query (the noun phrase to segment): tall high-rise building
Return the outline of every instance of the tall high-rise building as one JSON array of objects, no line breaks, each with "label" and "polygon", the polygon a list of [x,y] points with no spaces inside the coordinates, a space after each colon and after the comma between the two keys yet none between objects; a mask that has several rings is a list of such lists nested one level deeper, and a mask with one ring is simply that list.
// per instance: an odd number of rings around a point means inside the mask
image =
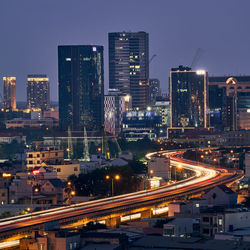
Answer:
[{"label": "tall high-rise building", "polygon": [[128,95],[121,94],[120,90],[114,89],[109,89],[109,93],[104,97],[104,109],[105,121],[104,123],[105,131],[110,133],[114,135],[119,135],[121,132],[123,113],[126,112],[130,111],[132,107],[132,98]]},{"label": "tall high-rise building", "polygon": [[201,70],[193,71],[188,67],[179,66],[178,68],[173,68],[170,73],[170,93],[171,115],[170,128],[205,128],[209,127],[208,99],[208,72]]},{"label": "tall high-rise building", "polygon": [[3,77],[3,105],[5,110],[7,109],[11,110],[15,110],[16,108],[16,77]]},{"label": "tall high-rise building", "polygon": [[230,100],[226,98],[226,88],[224,87],[221,88],[217,85],[209,85],[209,105],[210,119],[210,123],[211,127],[213,127],[217,129],[222,130],[226,127],[227,127],[225,118],[226,116],[225,115],[227,112],[229,101]]},{"label": "tall high-rise building", "polygon": [[109,33],[109,87],[112,89],[118,89],[124,94],[128,94],[132,96],[132,107],[135,108],[144,109],[149,103],[149,42],[148,33],[144,32],[115,32],[113,33]]},{"label": "tall high-rise building", "polygon": [[[220,119],[217,123],[222,124],[222,129],[231,130],[250,129],[250,76],[215,76],[213,77],[209,77],[209,100],[210,112],[212,116],[214,111],[215,113],[221,111]],[[212,96],[216,96],[216,98],[212,98]]]},{"label": "tall high-rise building", "polygon": [[35,109],[48,110],[50,106],[50,93],[49,78],[45,75],[41,74],[31,74],[33,75],[28,75],[27,80],[27,104],[28,108],[33,109]]},{"label": "tall high-rise building", "polygon": [[102,131],[104,124],[104,77],[103,54],[103,46],[89,45],[70,45],[68,46],[58,46],[58,62],[59,96],[59,121],[61,129],[67,130],[69,126],[70,128],[75,131],[83,130],[85,126],[87,131]]},{"label": "tall high-rise building", "polygon": [[154,105],[156,101],[156,97],[159,96],[160,96],[161,92],[160,85],[160,80],[158,79],[149,79],[149,91],[150,105]]}]

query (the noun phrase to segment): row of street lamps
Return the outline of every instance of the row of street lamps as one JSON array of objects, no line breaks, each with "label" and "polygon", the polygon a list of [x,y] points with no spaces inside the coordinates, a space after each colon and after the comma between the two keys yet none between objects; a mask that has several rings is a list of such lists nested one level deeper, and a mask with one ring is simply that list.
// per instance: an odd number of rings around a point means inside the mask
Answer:
[{"label": "row of street lamps", "polygon": [[117,174],[113,176],[109,175],[106,175],[106,180],[111,180],[111,196],[115,195],[114,194],[114,180],[118,181],[119,179],[120,181],[120,175]]}]

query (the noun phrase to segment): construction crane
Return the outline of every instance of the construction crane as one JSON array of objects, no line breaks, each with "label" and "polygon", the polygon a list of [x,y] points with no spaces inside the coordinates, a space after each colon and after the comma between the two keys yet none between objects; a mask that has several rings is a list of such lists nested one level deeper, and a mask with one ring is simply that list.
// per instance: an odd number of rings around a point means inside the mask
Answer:
[{"label": "construction crane", "polygon": [[199,60],[202,54],[203,50],[200,48],[199,47],[196,51],[195,55],[190,66],[192,69],[197,65],[197,63]]},{"label": "construction crane", "polygon": [[154,54],[149,60],[149,65],[151,63],[153,59],[158,55]]}]

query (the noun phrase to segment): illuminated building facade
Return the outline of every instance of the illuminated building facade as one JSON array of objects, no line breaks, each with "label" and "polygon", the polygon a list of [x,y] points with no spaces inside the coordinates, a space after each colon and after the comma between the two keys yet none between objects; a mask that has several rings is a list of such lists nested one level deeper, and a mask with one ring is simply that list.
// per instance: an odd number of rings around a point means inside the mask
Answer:
[{"label": "illuminated building facade", "polygon": [[3,77],[3,105],[5,110],[15,110],[16,108],[16,77]]},{"label": "illuminated building facade", "polygon": [[130,111],[132,107],[132,98],[128,95],[121,94],[120,90],[114,89],[110,89],[108,95],[105,95],[104,100],[104,114],[105,118],[104,125],[105,131],[111,134],[115,135],[119,135],[121,131],[122,124],[123,118],[123,113],[126,112]]},{"label": "illuminated building facade", "polygon": [[168,101],[156,101],[155,104],[147,108],[150,109],[157,115],[161,117],[161,122],[159,131],[158,136],[158,138],[165,137],[166,137],[167,133],[167,128],[170,127],[170,102]]},{"label": "illuminated building facade", "polygon": [[160,87],[160,83],[159,79],[149,79],[149,93],[150,105],[154,105],[156,101],[156,97],[160,96],[161,92]]},{"label": "illuminated building facade", "polygon": [[58,164],[58,165],[63,163],[64,159],[64,151],[53,147],[45,147],[43,148],[38,149],[40,150],[32,151],[27,151],[26,154],[27,165],[26,163],[27,168],[32,169],[36,167],[40,167],[44,165],[45,164],[49,165],[50,164],[54,164],[52,165]]},{"label": "illuminated building facade", "polygon": [[119,89],[124,95],[129,94],[132,98],[132,107],[135,108],[144,109],[149,103],[149,42],[148,33],[144,32],[116,32],[114,33],[109,33],[109,87],[112,89]]},{"label": "illuminated building facade", "polygon": [[81,45],[77,46],[58,46],[58,62],[59,94],[59,121],[61,129],[67,130],[70,125],[72,130],[76,131],[83,130],[85,126],[87,131],[100,131],[103,129],[104,121],[104,79],[103,56],[103,46],[87,45]]},{"label": "illuminated building facade", "polygon": [[161,129],[161,125],[162,121],[161,116],[157,115],[155,112],[149,111],[131,111],[129,112],[123,113],[123,117],[122,134],[123,138],[124,138],[129,141],[136,141],[140,139],[145,139],[143,138],[147,137],[152,140],[157,139]]},{"label": "illuminated building facade", "polygon": [[178,68],[173,68],[170,73],[170,105],[171,113],[170,128],[209,128],[208,99],[208,73],[202,70],[194,71],[188,67],[179,66]]},{"label": "illuminated building facade", "polygon": [[45,75],[38,75],[34,74],[36,75],[28,75],[27,80],[27,104],[29,109],[35,109],[48,110],[50,106],[50,93],[49,78]]},{"label": "illuminated building facade", "polygon": [[[209,100],[210,112],[218,113],[219,118],[215,124],[212,123],[212,126],[216,126],[216,124],[220,123],[223,125],[223,129],[228,130],[250,129],[250,76],[230,76],[232,77],[224,76],[218,76],[214,77],[209,77]],[[210,120],[213,122],[213,119]]]}]

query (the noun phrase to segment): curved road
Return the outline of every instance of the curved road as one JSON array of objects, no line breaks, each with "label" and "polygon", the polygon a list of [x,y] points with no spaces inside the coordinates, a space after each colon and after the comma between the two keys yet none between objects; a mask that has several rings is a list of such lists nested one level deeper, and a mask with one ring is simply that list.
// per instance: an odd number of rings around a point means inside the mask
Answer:
[{"label": "curved road", "polygon": [[0,235],[6,232],[13,231],[17,229],[24,228],[34,225],[46,222],[60,220],[80,216],[84,217],[93,216],[100,216],[103,214],[111,213],[115,210],[123,209],[130,206],[152,202],[164,198],[174,198],[181,195],[189,194],[211,188],[213,186],[225,183],[229,183],[242,177],[243,173],[240,171],[235,170],[230,172],[230,171],[220,168],[214,168],[210,166],[191,161],[181,158],[181,154],[185,151],[179,152],[162,151],[149,154],[146,156],[149,158],[156,154],[161,154],[170,157],[171,165],[176,166],[180,165],[184,168],[191,170],[195,172],[195,176],[179,182],[175,184],[162,186],[156,189],[147,190],[93,201],[81,203],[64,207],[46,210],[26,215],[18,216],[0,220]]}]

